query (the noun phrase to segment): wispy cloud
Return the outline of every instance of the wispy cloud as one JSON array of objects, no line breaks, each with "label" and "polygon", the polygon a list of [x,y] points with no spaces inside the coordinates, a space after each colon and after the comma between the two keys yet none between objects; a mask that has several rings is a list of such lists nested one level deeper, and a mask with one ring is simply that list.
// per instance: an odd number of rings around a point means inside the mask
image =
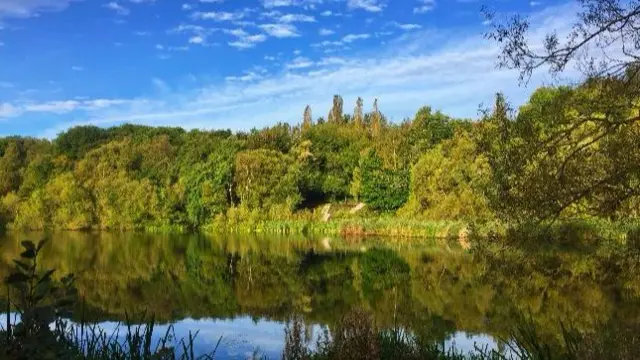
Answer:
[{"label": "wispy cloud", "polygon": [[342,42],[346,43],[350,43],[359,40],[369,39],[372,36],[369,34],[348,34],[342,38]]},{"label": "wispy cloud", "polygon": [[314,62],[307,58],[303,57],[297,57],[285,66],[288,69],[301,69],[310,67],[314,65]]},{"label": "wispy cloud", "polygon": [[0,103],[0,117],[13,117],[28,113],[47,113],[62,114],[80,110],[88,112],[107,109],[107,108],[132,104],[133,100],[117,99],[85,99],[83,100],[68,100],[41,102],[26,102],[14,104],[10,103]]},{"label": "wispy cloud", "polygon": [[127,8],[114,1],[113,1],[103,5],[103,6],[108,9],[115,11],[118,15],[122,15],[125,16],[130,14],[130,10]]},{"label": "wispy cloud", "polygon": [[263,24],[259,26],[264,32],[273,37],[280,38],[299,37],[300,35],[297,30],[295,26],[291,24]]},{"label": "wispy cloud", "polygon": [[188,40],[189,44],[201,44],[205,43],[205,39],[203,36],[195,35],[197,36],[193,36]]},{"label": "wispy cloud", "polygon": [[417,14],[427,13],[428,12],[434,9],[436,5],[436,1],[434,0],[418,0],[419,4],[418,6],[414,7],[413,12]]},{"label": "wispy cloud", "polygon": [[322,4],[324,0],[262,0],[262,3],[265,8],[289,7],[297,6],[298,7],[302,7],[308,9],[314,9],[318,4]]},{"label": "wispy cloud", "polygon": [[258,44],[266,41],[267,37],[263,34],[256,34],[254,35],[249,35],[241,37],[237,40],[228,42],[229,46],[239,49],[246,49],[255,47]]},{"label": "wispy cloud", "polygon": [[84,67],[80,66],[73,66],[70,68],[74,71],[84,71]]},{"label": "wispy cloud", "polygon": [[422,26],[418,24],[406,23],[391,22],[390,25],[401,29],[406,31],[411,30],[421,29],[423,27]]},{"label": "wispy cloud", "polygon": [[309,15],[299,14],[285,14],[278,18],[278,21],[284,23],[305,22],[314,22],[316,21],[314,17]]},{"label": "wispy cloud", "polygon": [[384,9],[384,4],[379,0],[347,0],[347,6],[351,9],[361,9],[370,12],[380,12]]},{"label": "wispy cloud", "polygon": [[325,28],[321,28],[319,31],[319,35],[323,36],[327,36],[331,35],[335,33],[335,31],[330,29]]},{"label": "wispy cloud", "polygon": [[46,12],[60,11],[65,9],[75,0],[2,0],[0,3],[0,19],[5,18],[12,18],[10,17],[22,18],[34,16]]},{"label": "wispy cloud", "polygon": [[263,76],[252,71],[249,71],[244,73],[244,75],[238,76],[228,76],[224,79],[228,82],[249,82],[258,80],[263,78]]},{"label": "wispy cloud", "polygon": [[245,11],[228,12],[222,11],[219,12],[213,11],[211,12],[195,12],[192,14],[192,18],[197,19],[203,20],[226,21],[234,21],[243,19],[246,15]]}]

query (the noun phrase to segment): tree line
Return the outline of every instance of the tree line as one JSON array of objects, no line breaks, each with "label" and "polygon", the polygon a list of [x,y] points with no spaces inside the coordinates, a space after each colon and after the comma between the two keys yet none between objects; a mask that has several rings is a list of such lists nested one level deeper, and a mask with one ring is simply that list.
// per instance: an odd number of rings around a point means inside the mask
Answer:
[{"label": "tree line", "polygon": [[637,217],[640,212],[640,129],[638,121],[626,121],[639,111],[638,102],[625,102],[611,90],[625,82],[638,80],[631,77],[617,80],[592,80],[575,87],[545,87],[537,89],[526,103],[514,112],[502,94],[496,94],[495,105],[476,120],[457,119],[426,107],[419,109],[414,117],[397,123],[389,122],[379,109],[377,99],[369,113],[363,110],[364,101],[359,98],[351,115],[344,112],[342,98],[336,95],[326,121],[322,118],[313,120],[311,107],[305,108],[300,125],[280,124],[247,132],[186,130],[178,128],[141,126],[128,124],[106,129],[93,126],[74,127],[49,140],[24,137],[0,138],[0,223],[16,228],[31,229],[128,229],[173,226],[197,229],[237,208],[268,213],[273,218],[286,219],[301,210],[314,208],[327,202],[363,202],[375,211],[431,220],[500,221],[516,224],[561,218],[594,216],[610,218]]}]

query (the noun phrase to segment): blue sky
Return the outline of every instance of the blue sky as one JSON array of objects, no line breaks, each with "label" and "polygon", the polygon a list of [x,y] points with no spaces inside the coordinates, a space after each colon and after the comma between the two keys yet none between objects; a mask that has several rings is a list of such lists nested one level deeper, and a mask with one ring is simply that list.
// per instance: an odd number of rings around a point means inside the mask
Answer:
[{"label": "blue sky", "polygon": [[296,123],[300,121],[305,105],[311,105],[314,117],[327,116],[333,94],[343,94],[346,110],[350,112],[357,96],[363,96],[367,109],[377,97],[382,111],[393,121],[412,116],[421,105],[429,105],[455,116],[475,117],[480,104],[490,104],[494,93],[503,90],[514,104],[523,102],[534,87],[550,81],[544,73],[536,74],[527,87],[519,86],[515,72],[495,69],[497,48],[481,36],[489,28],[480,15],[481,5],[488,5],[500,14],[527,13],[533,20],[532,32],[540,34],[553,30],[565,31],[569,25],[567,14],[573,14],[575,5],[571,3],[511,0],[485,2],[468,0],[69,0],[0,0],[0,136],[14,134],[51,137],[71,126],[90,123],[104,127],[125,122],[191,128],[230,128],[235,130],[266,126],[281,121]]}]

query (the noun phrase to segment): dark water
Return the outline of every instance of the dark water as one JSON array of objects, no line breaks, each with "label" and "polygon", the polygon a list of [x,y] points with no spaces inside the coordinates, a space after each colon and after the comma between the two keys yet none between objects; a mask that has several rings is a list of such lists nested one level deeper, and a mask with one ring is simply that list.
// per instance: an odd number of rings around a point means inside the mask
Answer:
[{"label": "dark water", "polygon": [[[433,241],[414,242],[410,245],[381,245],[388,242],[372,240],[351,244],[339,239],[309,239],[301,237],[227,236],[207,237],[203,236],[95,233],[57,233],[48,236],[52,239],[43,251],[42,267],[57,269],[57,274],[75,273],[85,315],[76,310],[75,321],[83,317],[111,332],[128,313],[131,317],[152,316],[161,324],[155,329],[158,337],[172,324],[178,337],[188,336],[189,331],[199,331],[196,349],[203,353],[212,349],[223,335],[219,358],[245,358],[256,350],[277,359],[284,344],[284,324],[294,314],[302,316],[311,334],[336,324],[344,315],[357,308],[370,312],[380,326],[402,328],[432,340],[471,350],[475,343],[496,347],[499,339],[507,339],[521,314],[530,314],[542,338],[551,342],[560,340],[562,322],[582,332],[596,332],[604,326],[622,327],[640,323],[640,276],[609,253],[511,251],[472,255],[451,244]],[[7,276],[12,262],[20,253],[20,239],[40,240],[43,234],[0,234],[0,275]]]}]

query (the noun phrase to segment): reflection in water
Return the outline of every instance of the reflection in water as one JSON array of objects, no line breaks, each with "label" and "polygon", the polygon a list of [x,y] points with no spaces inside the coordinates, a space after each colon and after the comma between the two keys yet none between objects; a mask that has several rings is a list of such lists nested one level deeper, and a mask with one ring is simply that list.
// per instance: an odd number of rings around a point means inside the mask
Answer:
[{"label": "reflection in water", "polygon": [[[494,338],[507,339],[518,313],[530,313],[544,341],[559,342],[561,321],[583,332],[593,332],[603,324],[619,327],[632,326],[640,321],[639,276],[612,256],[588,256],[579,252],[547,253],[503,253],[498,257],[481,253],[471,254],[425,246],[381,247],[372,242],[350,246],[336,239],[328,248],[325,240],[223,236],[211,238],[203,236],[95,233],[61,233],[51,236],[52,240],[43,251],[43,267],[57,269],[58,274],[75,273],[86,319],[98,322],[107,330],[128,314],[152,314],[163,323],[173,323],[177,337],[187,336],[189,331],[199,331],[197,349],[210,350],[222,334],[224,340],[222,350],[228,357],[244,357],[257,349],[275,359],[283,347],[284,323],[294,314],[300,314],[311,331],[319,326],[333,328],[342,317],[356,307],[370,311],[378,325],[407,329],[423,338],[471,350],[474,342],[495,345]],[[0,275],[6,276],[20,250],[19,239],[39,239],[43,234],[6,234],[0,243]],[[157,334],[163,333],[167,328],[158,327]]]}]

